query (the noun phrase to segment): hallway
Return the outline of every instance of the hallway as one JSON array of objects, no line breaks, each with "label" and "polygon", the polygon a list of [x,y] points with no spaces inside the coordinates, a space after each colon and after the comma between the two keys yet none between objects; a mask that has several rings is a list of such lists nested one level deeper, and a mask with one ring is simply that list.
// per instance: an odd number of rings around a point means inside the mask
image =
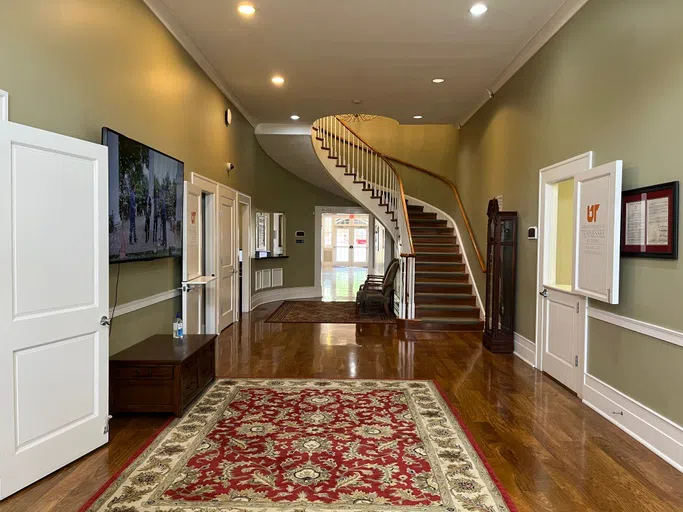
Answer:
[{"label": "hallway", "polygon": [[323,301],[328,302],[336,302],[355,301],[356,293],[361,285],[365,282],[368,272],[367,268],[355,267],[324,267],[322,281],[323,289]]},{"label": "hallway", "polygon": [[[572,512],[577,511],[673,512],[683,509],[683,476],[648,450],[584,405],[573,395],[550,379],[535,371],[513,355],[493,355],[482,349],[479,334],[425,333],[414,342],[399,337],[393,325],[269,324],[263,322],[280,304],[274,303],[259,308],[245,317],[245,321],[230,327],[220,336],[217,348],[217,375],[223,377],[283,377],[418,379],[436,379],[454,404],[520,511]],[[111,440],[109,444],[1,503],[0,512],[75,512],[132,455],[168,420],[162,415],[116,416],[111,423]]]}]

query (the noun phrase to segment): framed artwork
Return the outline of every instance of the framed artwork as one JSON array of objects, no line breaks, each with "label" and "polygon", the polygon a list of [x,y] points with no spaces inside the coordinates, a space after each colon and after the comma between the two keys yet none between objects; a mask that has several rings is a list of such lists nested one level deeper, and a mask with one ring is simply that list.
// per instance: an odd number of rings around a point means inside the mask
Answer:
[{"label": "framed artwork", "polygon": [[679,187],[679,181],[666,183],[622,192],[622,225],[621,256],[672,259],[678,259]]}]

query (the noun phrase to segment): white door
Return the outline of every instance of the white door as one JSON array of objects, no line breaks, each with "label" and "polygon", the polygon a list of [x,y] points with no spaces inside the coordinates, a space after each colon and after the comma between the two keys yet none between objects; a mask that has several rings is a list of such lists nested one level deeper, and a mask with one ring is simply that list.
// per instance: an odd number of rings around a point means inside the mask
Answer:
[{"label": "white door", "polygon": [[347,227],[335,227],[334,238],[334,255],[333,262],[334,266],[351,266],[351,245],[350,247],[351,239],[351,228]]},{"label": "white door", "polygon": [[219,189],[219,228],[220,232],[219,255],[219,332],[234,322],[236,309],[235,305],[236,291],[236,211],[236,192],[222,185]]},{"label": "white door", "polygon": [[359,267],[368,267],[368,261],[369,246],[368,241],[368,227],[355,227],[353,230],[353,248],[352,253],[353,261],[353,265]]},{"label": "white door", "polygon": [[108,156],[107,147],[8,122],[0,122],[0,300],[0,500],[108,442],[108,329],[100,320],[108,315]]},{"label": "white door", "polygon": [[203,255],[202,242],[203,232],[202,225],[203,221],[202,216],[203,212],[202,203],[202,190],[199,186],[186,182],[184,184],[184,196],[183,233],[184,238],[183,249],[183,281],[190,281],[203,275]]},{"label": "white door", "polygon": [[543,332],[544,340],[543,363],[542,367],[544,371],[573,391],[577,390],[579,377],[579,344],[582,326],[582,299],[572,294],[550,288],[543,291],[544,299],[544,319]]},{"label": "white door", "polygon": [[575,221],[574,244],[574,264],[573,291],[578,294],[612,304],[619,304],[620,245],[621,227],[622,161],[615,161],[592,169],[576,176],[574,187],[574,205]]},{"label": "white door", "polygon": [[[203,275],[203,218],[202,189],[198,186],[185,181],[184,185],[183,242],[183,282],[191,281]],[[182,296],[182,311],[184,334],[201,334],[203,330],[203,315],[204,311],[203,302],[204,287],[200,285],[188,285],[184,284]]]},{"label": "white door", "polygon": [[[569,262],[570,268],[566,269],[566,253],[573,251],[574,216],[572,211],[566,212],[567,203],[561,196],[561,186],[592,168],[592,153],[588,153],[541,170],[540,175],[539,248],[538,270],[537,337],[539,341],[536,364],[539,368],[581,396],[583,372],[585,367],[585,340],[587,320],[586,315],[585,298],[572,293],[573,262]],[[571,198],[568,202],[570,209],[574,206]]]}]

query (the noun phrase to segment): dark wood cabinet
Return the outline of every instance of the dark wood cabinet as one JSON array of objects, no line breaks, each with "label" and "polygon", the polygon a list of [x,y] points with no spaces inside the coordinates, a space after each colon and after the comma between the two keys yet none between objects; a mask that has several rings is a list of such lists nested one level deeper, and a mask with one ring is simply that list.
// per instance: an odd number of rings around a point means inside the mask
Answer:
[{"label": "dark wood cabinet", "polygon": [[112,414],[123,412],[170,412],[180,417],[189,404],[204,391],[215,378],[215,345],[216,335],[188,335],[181,339],[175,339],[170,335],[157,335],[149,338],[115,355],[110,358],[110,410]]},{"label": "dark wood cabinet", "polygon": [[486,294],[485,312],[486,318],[483,340],[484,346],[492,352],[501,353],[512,353],[514,349],[516,274],[517,212],[500,212],[497,199],[492,199],[488,206],[487,253]]}]

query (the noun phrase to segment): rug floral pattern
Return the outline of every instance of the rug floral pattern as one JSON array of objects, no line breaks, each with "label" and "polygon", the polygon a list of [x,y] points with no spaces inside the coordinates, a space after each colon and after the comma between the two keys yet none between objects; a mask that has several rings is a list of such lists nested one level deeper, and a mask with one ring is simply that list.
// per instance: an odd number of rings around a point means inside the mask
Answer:
[{"label": "rug floral pattern", "polygon": [[95,512],[311,512],[448,511],[501,512],[511,510],[454,416],[433,383],[426,381],[400,381],[260,380],[225,380],[217,382],[182,419],[176,421],[102,494],[89,510]]},{"label": "rug floral pattern", "polygon": [[266,323],[316,323],[379,324],[395,324],[396,319],[386,315],[382,308],[375,308],[363,313],[355,314],[355,303],[351,302],[294,301],[285,301],[266,321]]}]

